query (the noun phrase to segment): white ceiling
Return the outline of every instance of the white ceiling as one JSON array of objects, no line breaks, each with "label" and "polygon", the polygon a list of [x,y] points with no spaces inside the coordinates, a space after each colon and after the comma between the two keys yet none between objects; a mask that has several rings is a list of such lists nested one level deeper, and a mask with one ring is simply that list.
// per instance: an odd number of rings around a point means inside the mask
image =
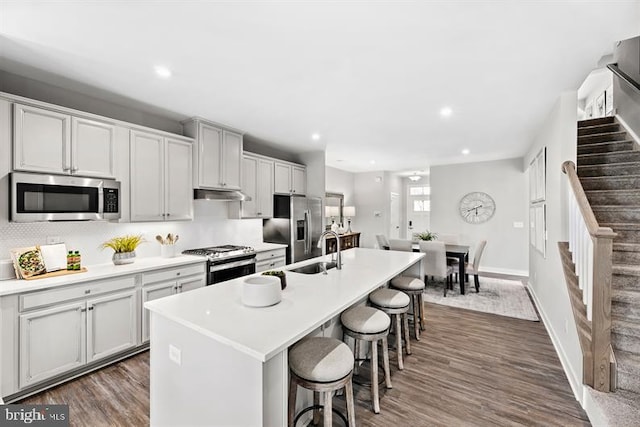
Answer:
[{"label": "white ceiling", "polygon": [[[302,1],[295,2],[115,1],[0,1],[0,59],[57,74],[81,83],[147,103],[183,116],[201,116],[232,126],[296,153],[326,148],[327,165],[351,171],[386,170],[424,170],[428,165],[497,159],[522,156],[561,91],[577,89],[602,55],[612,52],[615,41],[640,34],[640,1],[508,1],[342,2]],[[155,65],[167,65],[174,75],[163,81],[154,75]],[[438,113],[443,106],[451,106],[454,115],[444,120]],[[313,132],[322,134],[319,142],[310,140]],[[461,149],[468,148],[472,154],[461,156]]]}]

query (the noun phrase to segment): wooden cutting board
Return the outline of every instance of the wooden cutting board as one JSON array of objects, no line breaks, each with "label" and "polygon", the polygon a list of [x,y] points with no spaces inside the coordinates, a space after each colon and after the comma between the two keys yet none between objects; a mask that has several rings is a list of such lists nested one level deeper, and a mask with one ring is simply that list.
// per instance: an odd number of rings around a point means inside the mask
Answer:
[{"label": "wooden cutting board", "polygon": [[29,277],[24,279],[25,280],[32,280],[48,278],[62,276],[72,274],[83,273],[88,271],[86,267],[82,267],[80,270],[61,270],[38,275]]}]

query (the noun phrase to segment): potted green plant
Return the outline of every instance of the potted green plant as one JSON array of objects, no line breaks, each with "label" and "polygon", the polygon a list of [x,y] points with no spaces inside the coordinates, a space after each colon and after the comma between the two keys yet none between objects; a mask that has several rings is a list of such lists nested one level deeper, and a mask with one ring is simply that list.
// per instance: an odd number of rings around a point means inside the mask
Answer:
[{"label": "potted green plant", "polygon": [[127,235],[119,237],[115,237],[101,244],[101,249],[110,248],[114,250],[112,260],[115,265],[120,265],[133,263],[136,255],[135,250],[140,244],[144,242],[142,235]]},{"label": "potted green plant", "polygon": [[284,271],[279,270],[277,271],[266,271],[262,273],[262,275],[273,276],[280,278],[281,285],[281,289],[284,290],[286,287],[286,276]]},{"label": "potted green plant", "polygon": [[430,232],[427,229],[427,231],[419,233],[417,233],[417,238],[420,240],[427,241],[436,240],[437,238],[437,234]]}]

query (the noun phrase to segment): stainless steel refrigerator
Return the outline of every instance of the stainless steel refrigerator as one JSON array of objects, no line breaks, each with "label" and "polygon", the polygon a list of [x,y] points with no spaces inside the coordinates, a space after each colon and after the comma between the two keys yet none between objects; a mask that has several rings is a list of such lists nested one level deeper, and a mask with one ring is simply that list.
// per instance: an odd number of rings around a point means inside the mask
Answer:
[{"label": "stainless steel refrigerator", "polygon": [[318,241],[323,230],[322,215],[322,200],[318,198],[311,198],[299,196],[274,195],[273,218],[263,220],[263,238],[264,242],[284,244],[288,245],[286,252],[286,263],[289,264],[321,255],[321,248],[317,247]]}]

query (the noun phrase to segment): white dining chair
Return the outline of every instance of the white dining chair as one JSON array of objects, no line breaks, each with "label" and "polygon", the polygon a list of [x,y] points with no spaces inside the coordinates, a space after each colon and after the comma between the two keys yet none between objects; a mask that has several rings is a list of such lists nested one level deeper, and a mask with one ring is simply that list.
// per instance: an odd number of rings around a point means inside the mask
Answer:
[{"label": "white dining chair", "polygon": [[389,248],[389,242],[385,235],[381,234],[378,234],[374,237],[376,237],[377,243],[380,249],[384,250]]},{"label": "white dining chair", "polygon": [[412,242],[411,240],[401,239],[389,239],[389,246],[390,250],[412,252]]},{"label": "white dining chair", "polygon": [[480,263],[487,241],[485,240],[481,240],[476,247],[474,255],[473,263],[465,263],[465,272],[467,279],[470,274],[474,275],[474,281],[476,292],[479,292],[479,286],[480,288],[479,279],[479,271]]},{"label": "white dining chair", "polygon": [[446,250],[444,242],[436,241],[419,241],[420,252],[424,252],[425,256],[422,261],[425,277],[425,285],[428,281],[428,276],[441,278],[445,279],[444,295],[446,298],[447,290],[452,288],[452,283],[453,267],[447,264]]}]

